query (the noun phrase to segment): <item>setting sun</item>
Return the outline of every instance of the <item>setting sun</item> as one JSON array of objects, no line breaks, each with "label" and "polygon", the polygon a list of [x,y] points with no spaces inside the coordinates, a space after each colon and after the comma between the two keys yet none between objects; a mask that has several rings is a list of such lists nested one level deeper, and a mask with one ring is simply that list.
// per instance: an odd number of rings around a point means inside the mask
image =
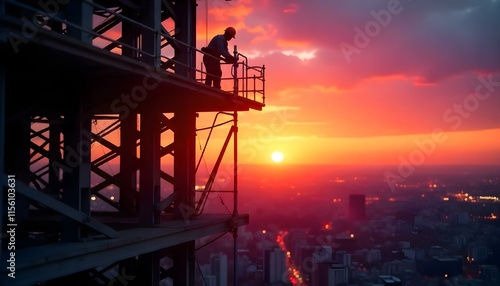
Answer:
[{"label": "setting sun", "polygon": [[273,152],[271,156],[272,161],[276,162],[277,163],[281,162],[284,158],[284,156],[282,152]]}]

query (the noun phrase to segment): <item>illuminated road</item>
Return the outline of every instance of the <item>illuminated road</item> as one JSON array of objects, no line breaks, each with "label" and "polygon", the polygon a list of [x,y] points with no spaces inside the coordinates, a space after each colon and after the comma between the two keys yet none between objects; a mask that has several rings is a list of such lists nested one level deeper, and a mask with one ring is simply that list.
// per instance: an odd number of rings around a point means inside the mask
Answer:
[{"label": "illuminated road", "polygon": [[284,240],[285,236],[289,233],[286,231],[280,231],[276,237],[276,241],[281,249],[286,255],[286,267],[288,271],[287,276],[292,285],[301,286],[307,286],[303,280],[300,273],[299,269],[294,265],[293,260],[291,257],[291,253],[286,248],[286,246]]}]

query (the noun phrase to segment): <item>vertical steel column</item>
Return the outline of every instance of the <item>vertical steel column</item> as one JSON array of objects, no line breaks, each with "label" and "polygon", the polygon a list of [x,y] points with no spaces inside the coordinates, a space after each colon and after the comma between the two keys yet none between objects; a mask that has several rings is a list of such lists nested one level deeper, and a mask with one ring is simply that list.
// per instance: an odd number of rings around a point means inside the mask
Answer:
[{"label": "vertical steel column", "polygon": [[[190,216],[195,212],[195,153],[196,147],[195,143],[196,129],[196,112],[189,110],[189,105],[176,111],[175,118],[174,143],[175,148],[174,159],[174,190],[177,194],[174,209],[174,218],[178,219],[182,219],[189,224]],[[176,38],[187,45],[180,45],[180,49],[176,51],[175,57],[180,64],[175,63],[175,73],[182,75],[190,79],[195,79],[195,52],[188,48],[196,46],[196,0],[175,1],[175,9],[176,15],[182,15],[175,19],[176,34]],[[176,246],[173,252],[174,268],[174,286],[194,286],[195,272],[195,265],[194,261],[195,255],[195,241],[190,241]]]},{"label": "vertical steel column", "polygon": [[195,265],[194,261],[195,257],[194,255],[195,251],[195,241],[190,241],[185,243],[179,244],[174,247],[172,251],[174,263],[173,269],[174,275],[173,280],[173,286],[195,286]]},{"label": "vertical steel column", "polygon": [[[159,215],[155,211],[155,203],[159,203],[160,197],[159,191],[160,185],[160,167],[161,113],[157,110],[145,110],[146,106],[142,106],[143,111],[141,111],[140,124],[140,182],[139,205],[140,209],[139,214],[139,221],[142,226],[153,226],[159,222]],[[144,12],[142,22],[147,26],[159,32],[161,24],[160,22],[161,4],[160,0],[144,1],[142,2]],[[159,55],[159,45],[158,34],[151,31],[142,29],[142,44],[144,51],[150,54]],[[157,66],[159,58],[145,56],[143,59],[146,63]],[[143,105],[147,104],[143,101]]]},{"label": "vertical steel column", "polygon": [[[144,227],[152,227],[160,222],[160,213],[156,211],[155,204],[160,202],[160,168],[161,158],[160,149],[161,129],[160,120],[162,114],[155,110],[149,110],[141,113],[140,120],[140,179],[139,202],[139,224]],[[159,285],[159,258],[154,252],[139,255],[139,275],[137,279],[146,285]]]},{"label": "vertical steel column", "polygon": [[135,280],[139,283],[137,285],[149,285],[153,286],[160,285],[159,283],[160,279],[160,275],[159,252],[153,252],[140,255],[138,261],[138,274]]},{"label": "vertical steel column", "polygon": [[[68,105],[65,111],[64,118],[64,163],[67,165],[64,171],[63,178],[63,186],[62,201],[69,206],[90,216],[90,162],[91,140],[92,136],[91,129],[90,98],[89,94],[85,92],[85,83],[81,83],[82,86],[75,84],[75,89],[77,92],[74,99],[68,99]],[[82,236],[82,227],[74,221],[64,216],[62,222],[61,241],[78,241]]]},{"label": "vertical steel column", "polygon": [[[17,182],[29,183],[30,177],[30,129],[31,119],[29,115],[20,111],[21,107],[17,109],[13,102],[15,97],[11,89],[7,87],[5,102],[6,109],[5,118],[6,122],[5,129],[4,164],[5,162],[4,170],[7,175],[14,175]],[[29,217],[29,200],[23,196],[15,194],[15,217],[16,223],[20,223]],[[18,225],[15,232],[16,243],[16,247],[21,245],[28,239],[28,234],[24,231],[23,226]],[[6,188],[2,194],[6,197]]]},{"label": "vertical steel column", "polygon": [[234,177],[233,184],[234,190],[234,198],[233,215],[235,218],[238,214],[238,115],[237,111],[234,111],[233,115],[234,125],[234,140],[233,138],[234,146],[233,150],[234,152],[234,167],[233,165]]},{"label": "vertical steel column", "polygon": [[[3,189],[4,162],[5,142],[5,114],[6,110],[5,106],[6,102],[6,69],[5,62],[3,59],[0,63],[0,176],[3,176],[0,180]],[[3,46],[6,41],[6,33],[0,30],[0,45]],[[5,5],[4,1],[0,1],[0,15],[3,19],[5,12]],[[2,198],[0,196],[0,215],[2,214],[3,204]],[[0,235],[2,230],[4,228],[0,225]],[[0,51],[0,52],[4,53],[4,47]]]},{"label": "vertical steel column", "polygon": [[[178,193],[175,201],[174,218],[182,220],[188,225],[192,215],[195,211],[195,153],[196,147],[195,143],[196,129],[196,112],[187,110],[181,110],[176,112],[175,117],[174,144],[174,192]],[[194,240],[175,246],[173,257],[174,263],[174,286],[194,286],[195,269],[194,258]]]},{"label": "vertical steel column", "polygon": [[68,21],[76,24],[82,28],[81,30],[70,25],[67,28],[69,36],[74,38],[84,43],[88,44],[92,44],[93,35],[84,31],[92,31],[93,8],[94,7],[84,1],[68,1],[70,2],[66,5]]},{"label": "vertical steel column", "polygon": [[[5,108],[6,100],[6,88],[5,84],[6,82],[5,78],[6,74],[5,69],[5,64],[3,60],[0,63],[0,186],[1,190],[0,201],[0,235],[3,235],[4,221],[4,206],[6,206],[4,200],[4,193],[6,186],[6,181],[4,170],[5,138],[5,118],[6,106]],[[0,1],[0,15],[3,15],[4,11],[4,5],[3,1]],[[4,45],[2,43],[4,32],[0,32],[0,45]]]},{"label": "vertical steel column", "polygon": [[[74,100],[68,99],[70,106],[65,110],[64,121],[64,157],[66,165],[70,162],[70,169],[65,171],[63,175],[63,188],[62,201],[77,210],[90,214],[90,175],[91,171],[90,164],[91,158],[90,154],[91,134],[91,115],[88,113],[90,109],[90,94],[85,93],[85,84],[79,79],[75,79],[75,90],[77,94]],[[81,29],[74,28],[68,25],[68,35],[84,43],[92,44],[92,35],[81,30],[92,31],[93,8],[86,2],[71,1],[66,7],[66,13],[68,21],[77,24]],[[80,225],[68,218],[63,218],[61,222],[62,226],[61,237],[61,241],[76,241],[80,239],[82,235],[82,230]]]},{"label": "vertical steel column", "polygon": [[[233,171],[234,175],[233,184],[234,191],[233,216],[235,222],[238,214],[238,139],[238,114],[235,110],[233,114],[234,126],[234,132],[233,136],[234,148],[233,147],[234,154],[233,158],[234,162]],[[234,277],[233,286],[238,286],[237,257],[237,244],[238,230],[238,226],[234,226],[233,232],[233,236],[234,242],[233,249]]]},{"label": "vertical steel column", "polygon": [[137,160],[137,136],[138,132],[137,127],[137,114],[131,113],[121,121],[120,128],[120,187],[119,185],[120,192],[120,203],[119,205],[121,214],[133,214],[137,212],[137,170],[136,166]]},{"label": "vertical steel column", "polygon": [[149,54],[149,55],[143,54],[143,61],[155,67],[160,67],[160,36],[159,32],[161,31],[161,0],[152,0],[150,1],[142,1],[143,9],[144,13],[143,14],[142,23],[151,29],[146,29],[142,28],[142,46],[145,53]]},{"label": "vertical steel column", "polygon": [[[138,116],[132,109],[129,114],[124,118],[120,118],[120,182],[120,212],[123,214],[132,214],[137,213],[138,209],[137,174],[137,149],[136,145],[138,137],[137,122]],[[139,54],[132,48],[128,46],[138,48],[139,31],[137,25],[126,21],[122,21],[122,41],[128,45],[123,46],[122,55],[134,59],[139,59]],[[137,20],[138,16],[137,11],[124,5],[122,14],[131,19]]]},{"label": "vertical steel column", "polygon": [[[138,59],[138,55],[137,51],[129,47],[129,46],[133,47],[138,48],[138,29],[136,25],[128,21],[122,21],[122,41],[128,45],[123,45],[122,51],[122,55],[134,59]],[[124,5],[122,15],[131,19],[137,20],[137,11]]]},{"label": "vertical steel column", "polygon": [[[144,110],[146,106],[142,106],[140,121],[141,122],[140,133],[140,181],[139,204],[139,221],[141,225],[150,227],[160,223],[160,212],[156,211],[155,204],[160,202],[160,198],[161,142],[161,112],[153,106],[148,106],[153,110]],[[142,47],[145,53],[141,56],[144,62],[157,68],[160,66],[160,42],[159,33],[161,30],[161,0],[154,0],[150,1],[142,1],[143,19],[142,17],[141,22],[151,29],[142,29]],[[155,252],[139,255],[139,281],[145,285],[159,285],[159,255]]]},{"label": "vertical steel column", "polygon": [[160,183],[160,137],[161,133],[160,114],[157,110],[149,110],[141,113],[140,120],[140,180],[139,203],[139,225],[146,227],[151,227],[159,223],[160,214],[155,211],[155,204],[160,202],[160,197],[159,191]]},{"label": "vertical steel column", "polygon": [[60,169],[60,162],[62,162],[62,159],[60,151],[61,141],[61,135],[62,131],[61,126],[62,120],[59,115],[48,115],[49,129],[49,153],[48,188],[48,193],[57,197],[61,187]]},{"label": "vertical steel column", "polygon": [[196,129],[196,112],[184,110],[182,111],[177,111],[175,115],[174,146],[174,190],[177,194],[175,202],[174,219],[183,219],[188,224],[191,216],[195,211],[195,153],[196,147],[195,143]]},{"label": "vertical steel column", "polygon": [[196,74],[195,70],[196,66],[196,56],[195,51],[190,49],[189,47],[196,47],[196,0],[187,0],[183,1],[177,1],[175,4],[176,15],[179,15],[175,22],[177,32],[176,35],[177,40],[185,44],[181,44],[176,52],[175,59],[182,64],[175,64],[175,73],[183,75],[190,79],[195,79]]}]

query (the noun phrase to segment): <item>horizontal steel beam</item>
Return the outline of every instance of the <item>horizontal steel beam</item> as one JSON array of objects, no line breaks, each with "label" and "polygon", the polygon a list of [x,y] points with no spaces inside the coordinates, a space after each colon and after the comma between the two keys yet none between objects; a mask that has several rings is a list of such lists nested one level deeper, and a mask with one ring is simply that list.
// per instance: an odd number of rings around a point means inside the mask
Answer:
[{"label": "horizontal steel beam", "polygon": [[27,185],[19,181],[16,184],[16,191],[20,194],[41,204],[73,220],[89,227],[110,238],[117,238],[118,234],[115,230],[106,225],[75,209],[65,204],[38,190],[32,189]]},{"label": "horizontal steel beam", "polygon": [[[206,214],[191,220],[174,220],[163,223],[157,227],[151,228],[136,228],[119,231],[119,238],[111,239],[104,238],[86,242],[59,243],[25,248],[16,250],[15,255],[16,259],[15,266],[15,282],[19,285],[31,285],[86,270],[102,266],[103,267],[124,259],[170,247],[205,236],[230,231],[237,226],[247,225],[249,221],[249,215],[240,215],[235,218],[225,215],[216,215]],[[7,276],[7,269],[0,269],[1,281],[0,285],[9,285],[13,280]],[[8,253],[3,251],[1,260],[6,261]]]}]

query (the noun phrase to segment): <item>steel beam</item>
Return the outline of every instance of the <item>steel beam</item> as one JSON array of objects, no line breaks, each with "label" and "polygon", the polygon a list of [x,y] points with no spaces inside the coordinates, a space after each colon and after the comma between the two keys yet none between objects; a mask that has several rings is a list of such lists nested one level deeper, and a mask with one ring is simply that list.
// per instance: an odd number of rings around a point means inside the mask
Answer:
[{"label": "steel beam", "polygon": [[39,191],[31,188],[21,181],[16,182],[17,192],[25,197],[35,201],[59,213],[65,217],[71,220],[79,225],[85,225],[106,236],[110,238],[118,238],[118,233],[114,230],[106,225],[99,222],[94,219],[92,219],[89,215],[79,211]]},{"label": "steel beam", "polygon": [[[117,239],[104,239],[82,242],[59,243],[20,249],[16,251],[16,282],[20,285],[32,285],[59,277],[101,266],[104,267],[115,262],[139,255],[179,245],[183,243],[192,241],[200,237],[212,235],[229,231],[231,225],[247,225],[249,221],[248,215],[241,215],[236,218],[218,215],[203,215],[187,224],[183,221],[171,221],[161,224],[154,228],[137,228],[120,231]],[[0,285],[9,285],[10,279],[6,274],[7,269],[0,269]],[[6,252],[2,252],[2,262],[6,259]]]}]

